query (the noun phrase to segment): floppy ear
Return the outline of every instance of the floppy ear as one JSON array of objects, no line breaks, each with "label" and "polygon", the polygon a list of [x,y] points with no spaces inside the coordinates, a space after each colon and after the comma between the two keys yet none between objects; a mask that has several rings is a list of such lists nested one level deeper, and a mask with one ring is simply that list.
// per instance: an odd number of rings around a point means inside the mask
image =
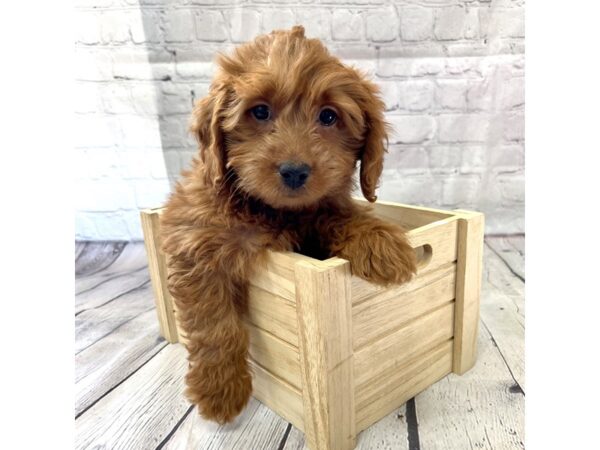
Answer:
[{"label": "floppy ear", "polygon": [[387,134],[387,128],[384,118],[384,112],[385,106],[383,101],[379,97],[379,89],[373,84],[363,79],[363,84],[367,90],[367,94],[362,107],[365,114],[365,120],[366,132],[364,144],[360,154],[361,165],[360,170],[360,183],[362,192],[365,198],[370,202],[375,202],[377,198],[375,194],[383,168],[383,164],[384,156],[388,139]]},{"label": "floppy ear", "polygon": [[222,84],[212,86],[207,96],[197,102],[193,110],[190,130],[196,137],[199,143],[201,160],[204,164],[204,170],[205,182],[209,185],[217,188],[221,183],[225,174],[226,155],[224,145],[224,140],[222,126],[223,115],[228,96],[228,92],[225,86]]}]

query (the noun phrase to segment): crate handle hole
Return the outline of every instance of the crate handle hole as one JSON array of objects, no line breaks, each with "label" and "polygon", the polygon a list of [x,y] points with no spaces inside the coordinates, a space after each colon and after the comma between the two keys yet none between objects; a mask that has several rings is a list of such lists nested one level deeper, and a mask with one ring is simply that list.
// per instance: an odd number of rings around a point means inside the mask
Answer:
[{"label": "crate handle hole", "polygon": [[421,269],[428,265],[431,260],[432,256],[432,248],[430,244],[425,244],[415,248],[415,252],[417,260],[417,268]]}]

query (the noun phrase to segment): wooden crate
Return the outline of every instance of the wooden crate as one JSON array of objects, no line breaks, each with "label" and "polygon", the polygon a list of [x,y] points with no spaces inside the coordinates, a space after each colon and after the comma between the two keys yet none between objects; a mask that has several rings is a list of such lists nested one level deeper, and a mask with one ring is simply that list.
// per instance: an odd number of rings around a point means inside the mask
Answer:
[{"label": "wooden crate", "polygon": [[[313,450],[344,450],[354,448],[356,435],[449,373],[463,374],[473,366],[476,357],[484,225],[482,213],[463,211],[446,211],[381,202],[374,205],[374,212],[383,219],[400,224],[407,229],[410,242],[420,256],[417,277],[407,284],[382,288],[351,275],[349,262],[337,257],[322,261],[294,253],[271,253],[267,267],[251,280],[248,321],[251,343],[250,355],[254,376],[254,396],[305,433],[308,445]],[[166,266],[164,256],[159,250],[159,209],[142,211],[142,220],[161,333],[170,342],[180,341],[173,302],[166,287]]]}]

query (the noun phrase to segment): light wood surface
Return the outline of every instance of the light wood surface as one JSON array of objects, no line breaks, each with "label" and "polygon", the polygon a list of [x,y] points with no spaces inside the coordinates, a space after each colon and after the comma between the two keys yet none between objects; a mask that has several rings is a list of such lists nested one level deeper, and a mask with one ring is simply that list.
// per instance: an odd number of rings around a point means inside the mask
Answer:
[{"label": "light wood surface", "polygon": [[326,266],[306,262],[298,262],[295,267],[299,340],[302,377],[302,394],[304,409],[304,430],[312,450],[352,450],[355,445],[355,424],[352,333],[352,320],[350,282],[350,267],[349,262],[339,259],[335,261],[329,260]]},{"label": "light wood surface", "polygon": [[481,285],[484,229],[484,214],[464,212],[458,222],[458,252],[456,290],[456,297],[454,353],[453,371],[460,375],[472,368],[476,360],[477,343],[479,319],[479,309]]},{"label": "light wood surface", "polygon": [[[98,448],[107,443],[110,449],[165,448],[192,449],[256,449],[273,450],[308,449],[300,427],[290,425],[262,404],[253,400],[238,422],[220,428],[202,419],[182,397],[182,384],[173,383],[171,377],[185,374],[185,355],[176,360],[162,357],[160,349],[167,344],[159,335],[154,311],[143,313],[100,338],[76,357],[76,385],[76,448]],[[450,374],[415,397],[411,402],[419,420],[411,420],[404,404],[360,433],[357,438],[357,448],[363,450],[409,450],[409,442],[420,442],[422,449],[465,449],[472,448],[523,449],[524,390],[525,385],[523,347],[524,326],[523,237],[487,238],[484,260],[478,358],[474,368],[462,376]],[[122,283],[140,269],[139,258],[132,257],[136,252],[146,258],[142,244],[127,244],[113,263],[106,268],[106,260],[98,258],[100,266],[87,265],[88,275],[76,276],[76,285],[93,289],[97,283],[117,275]],[[118,304],[126,311],[128,306],[128,296],[106,297],[111,292],[104,290],[97,307],[106,302]],[[94,256],[84,254],[95,250],[98,246],[85,245],[80,248],[79,259],[94,260]],[[286,404],[293,403],[289,390],[270,396]],[[302,401],[296,392],[297,423],[302,421]],[[136,407],[121,412],[121,404],[134,402]],[[154,373],[159,374],[156,383],[143,383]],[[152,304],[152,294],[148,291],[148,303]],[[89,433],[92,422],[97,432]],[[123,395],[123,402],[115,401]]]},{"label": "light wood surface", "polygon": [[179,336],[174,312],[175,308],[173,300],[168,290],[167,283],[167,267],[165,257],[161,250],[160,227],[160,210],[145,210],[141,212],[141,222],[145,240],[145,246],[148,258],[148,266],[151,276],[157,313],[162,337],[173,344],[179,341]]},{"label": "light wood surface", "polygon": [[249,295],[252,301],[249,301],[248,320],[255,325],[294,346],[298,348],[298,336],[296,312],[295,304],[283,298],[268,292],[255,286],[250,286],[249,291]]}]

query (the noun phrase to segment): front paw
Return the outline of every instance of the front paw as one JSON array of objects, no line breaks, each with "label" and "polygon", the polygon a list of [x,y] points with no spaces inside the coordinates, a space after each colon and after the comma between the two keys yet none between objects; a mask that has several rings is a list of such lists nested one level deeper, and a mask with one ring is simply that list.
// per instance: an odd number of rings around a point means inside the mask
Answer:
[{"label": "front paw", "polygon": [[358,239],[345,248],[342,257],[350,261],[353,274],[373,283],[382,285],[395,284],[401,284],[409,281],[416,272],[416,256],[414,250],[408,243],[402,232],[397,232],[384,229],[376,229]]}]

